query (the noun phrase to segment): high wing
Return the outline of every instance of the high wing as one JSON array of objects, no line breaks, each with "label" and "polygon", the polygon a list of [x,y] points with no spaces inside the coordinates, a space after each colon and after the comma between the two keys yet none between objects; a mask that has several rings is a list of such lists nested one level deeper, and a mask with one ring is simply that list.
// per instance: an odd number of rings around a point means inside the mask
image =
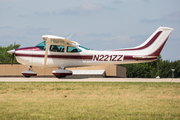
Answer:
[{"label": "high wing", "polygon": [[77,47],[79,44],[77,42],[71,41],[63,37],[56,36],[50,35],[46,35],[42,36],[43,39],[46,43],[46,48],[44,60],[44,66],[46,66],[47,59],[49,47],[51,45],[61,45],[65,46],[69,45],[67,46]]},{"label": "high wing", "polygon": [[62,45],[66,46],[66,45],[74,47],[77,47],[78,44],[76,42],[72,41],[69,40],[63,37],[56,36],[50,35],[45,35],[41,37],[43,38],[43,40],[47,42],[45,43],[48,43],[52,45]]}]

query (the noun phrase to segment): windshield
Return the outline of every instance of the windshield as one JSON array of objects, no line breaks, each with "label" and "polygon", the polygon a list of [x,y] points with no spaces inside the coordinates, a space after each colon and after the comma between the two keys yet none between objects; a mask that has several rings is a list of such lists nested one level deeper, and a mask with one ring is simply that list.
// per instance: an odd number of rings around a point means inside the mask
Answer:
[{"label": "windshield", "polygon": [[86,50],[91,50],[87,48],[82,46],[78,46],[81,48],[85,49]]},{"label": "windshield", "polygon": [[35,46],[43,50],[47,49],[46,48],[46,42],[44,41]]}]

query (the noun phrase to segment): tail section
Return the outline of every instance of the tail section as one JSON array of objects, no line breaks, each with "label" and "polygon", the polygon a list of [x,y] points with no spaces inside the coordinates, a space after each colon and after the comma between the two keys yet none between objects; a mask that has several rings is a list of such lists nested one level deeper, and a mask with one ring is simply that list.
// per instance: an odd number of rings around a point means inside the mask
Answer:
[{"label": "tail section", "polygon": [[124,51],[130,54],[136,55],[138,56],[134,56],[134,58],[142,56],[140,57],[143,58],[141,57],[147,58],[145,57],[150,58],[155,57],[159,56],[159,55],[165,44],[167,40],[173,29],[172,28],[164,27],[163,28],[162,26],[158,28],[144,43],[138,46],[133,48],[126,49],[114,50],[117,51]]},{"label": "tail section", "polygon": [[157,31],[159,33],[160,31],[160,34],[158,38],[156,39],[152,45],[151,47],[150,45],[150,48],[148,52],[148,55],[151,56],[159,56],[159,55],[163,48],[170,35],[173,30],[172,28],[164,27],[159,27]]}]

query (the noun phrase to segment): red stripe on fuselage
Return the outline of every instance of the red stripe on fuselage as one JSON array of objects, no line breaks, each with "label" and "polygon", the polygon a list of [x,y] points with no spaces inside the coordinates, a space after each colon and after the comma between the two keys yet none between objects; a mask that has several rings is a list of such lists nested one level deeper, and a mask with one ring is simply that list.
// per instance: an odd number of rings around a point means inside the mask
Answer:
[{"label": "red stripe on fuselage", "polygon": [[[90,61],[93,57],[93,55],[48,55],[48,58],[57,58],[70,59],[88,59],[86,60],[90,59]],[[27,54],[23,54],[15,53],[16,56],[29,57],[35,57],[44,58],[45,55],[41,55]]]},{"label": "red stripe on fuselage", "polygon": [[17,51],[45,51],[37,47],[26,47],[24,48],[19,48],[15,50]]},{"label": "red stripe on fuselage", "polygon": [[154,52],[149,55],[152,56],[159,56],[159,55],[163,48],[165,44],[169,37],[170,36],[168,36],[163,44]]}]

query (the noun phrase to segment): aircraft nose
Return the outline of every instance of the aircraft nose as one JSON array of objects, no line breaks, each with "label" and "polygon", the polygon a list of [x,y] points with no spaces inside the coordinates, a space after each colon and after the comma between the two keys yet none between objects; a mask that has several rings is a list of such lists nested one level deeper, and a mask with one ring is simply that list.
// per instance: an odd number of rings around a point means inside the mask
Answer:
[{"label": "aircraft nose", "polygon": [[8,51],[7,52],[11,54],[15,53],[15,49]]}]

